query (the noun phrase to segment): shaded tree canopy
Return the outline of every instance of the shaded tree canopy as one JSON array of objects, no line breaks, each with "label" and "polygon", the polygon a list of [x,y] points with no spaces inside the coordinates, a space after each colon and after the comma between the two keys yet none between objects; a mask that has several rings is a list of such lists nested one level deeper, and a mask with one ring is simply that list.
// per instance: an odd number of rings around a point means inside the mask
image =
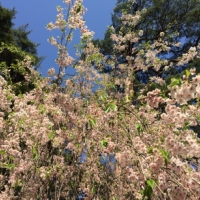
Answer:
[{"label": "shaded tree canopy", "polygon": [[[14,18],[15,19],[16,12],[15,8],[11,9],[3,8],[0,4],[0,24],[1,28],[0,37],[0,42],[3,42],[7,44],[12,44],[17,47],[21,50],[25,52],[34,58],[34,60],[32,64],[35,66],[35,70],[36,69],[41,66],[40,65],[44,58],[45,57],[39,57],[37,54],[37,48],[39,44],[36,44],[29,39],[28,37],[29,35],[32,31],[28,31],[28,24],[24,25],[21,26],[15,29],[14,27],[13,29],[14,23],[12,22]],[[8,62],[8,59],[7,61],[5,57],[6,62]],[[11,63],[10,59],[9,60]]]},{"label": "shaded tree canopy", "polygon": [[25,58],[28,55],[31,59],[31,63],[35,70],[39,67],[44,58],[37,55],[37,49],[38,45],[31,41],[28,37],[31,32],[27,30],[28,24],[15,29],[12,27],[14,26],[13,19],[15,19],[16,11],[14,8],[12,9],[3,8],[0,4],[0,25],[1,29],[0,34],[0,63],[1,74],[5,77],[9,84],[16,88],[15,89],[16,93],[22,93],[34,87],[29,85],[24,88],[26,82],[25,78],[25,74],[30,73],[30,71],[26,68],[20,64]]}]

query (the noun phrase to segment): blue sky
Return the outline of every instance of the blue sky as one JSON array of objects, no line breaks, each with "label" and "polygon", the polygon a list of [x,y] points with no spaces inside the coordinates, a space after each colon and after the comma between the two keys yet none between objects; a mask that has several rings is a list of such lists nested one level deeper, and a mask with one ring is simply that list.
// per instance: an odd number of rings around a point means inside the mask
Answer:
[{"label": "blue sky", "polygon": [[[38,56],[46,56],[46,58],[43,62],[41,72],[43,76],[47,75],[46,70],[52,67],[57,68],[55,61],[57,57],[57,52],[56,48],[51,45],[46,40],[51,36],[56,37],[60,33],[56,31],[50,31],[46,30],[46,26],[50,21],[55,22],[57,12],[56,10],[56,6],[60,5],[60,7],[64,5],[62,0],[0,0],[2,7],[10,8],[11,10],[14,6],[17,12],[16,17],[14,21],[15,27],[29,23],[29,27],[28,30],[32,30],[32,32],[29,36],[30,40],[36,43],[40,43],[40,46],[38,48]],[[105,31],[108,25],[111,25],[111,13],[112,13],[116,3],[116,0],[83,0],[83,4],[88,10],[86,13],[84,18],[89,29],[95,32],[94,38],[98,38],[103,39]],[[74,56],[73,45],[79,43],[79,34],[77,33],[72,45],[69,46],[69,52]]]}]

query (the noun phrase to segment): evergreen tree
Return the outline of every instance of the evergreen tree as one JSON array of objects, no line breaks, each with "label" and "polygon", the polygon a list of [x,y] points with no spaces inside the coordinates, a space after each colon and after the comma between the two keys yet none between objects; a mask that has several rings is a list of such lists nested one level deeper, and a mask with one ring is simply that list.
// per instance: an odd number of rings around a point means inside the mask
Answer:
[{"label": "evergreen tree", "polygon": [[14,42],[14,38],[12,26],[14,25],[12,21],[15,17],[16,12],[15,9],[12,9],[12,10],[4,8],[0,5],[0,24],[1,28],[0,35],[0,42],[7,42],[12,43]]},{"label": "evergreen tree", "polygon": [[98,40],[100,39],[93,40],[93,44],[96,46],[100,47],[100,49],[101,53],[105,55],[109,55],[112,54],[113,48],[112,50],[112,45],[113,43],[111,37],[110,39],[111,33],[110,29],[107,29],[104,36],[104,40]]},{"label": "evergreen tree", "polygon": [[30,71],[24,66],[20,63],[24,60],[27,55],[31,57],[32,63],[31,63],[35,70],[39,67],[44,57],[39,57],[37,54],[37,47],[38,45],[29,40],[28,36],[32,31],[27,31],[28,25],[22,26],[16,29],[13,28],[13,23],[12,21],[15,17],[16,12],[15,9],[9,10],[11,9],[3,8],[0,4],[0,25],[1,29],[0,34],[0,67],[1,73],[8,82],[8,83],[12,85],[16,93],[23,93],[33,88],[33,84],[27,83],[25,77],[28,72],[29,75]]},{"label": "evergreen tree", "polygon": [[20,28],[14,29],[13,30],[14,37],[15,43],[15,45],[21,49],[23,51],[27,53],[31,56],[32,56],[33,61],[33,65],[35,69],[39,68],[41,63],[44,59],[44,57],[39,57],[37,54],[37,47],[40,45],[38,44],[33,43],[35,42],[30,41],[28,37],[29,35],[32,31],[28,31],[27,28],[28,28],[28,24],[24,25],[19,27]]}]

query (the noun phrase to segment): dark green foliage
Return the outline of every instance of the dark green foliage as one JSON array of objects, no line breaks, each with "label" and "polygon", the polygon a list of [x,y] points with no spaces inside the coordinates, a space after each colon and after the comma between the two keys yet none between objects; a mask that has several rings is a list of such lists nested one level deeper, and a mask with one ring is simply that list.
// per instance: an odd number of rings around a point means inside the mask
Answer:
[{"label": "dark green foliage", "polygon": [[2,42],[0,46],[0,75],[4,77],[8,84],[12,86],[12,88],[15,92],[16,95],[27,92],[34,88],[34,84],[27,81],[25,78],[26,75],[30,75],[30,70],[26,67],[22,65],[21,61],[23,61],[26,55],[25,52],[22,51],[18,48],[11,44],[6,44]]},{"label": "dark green foliage", "polygon": [[93,40],[93,43],[94,45],[99,47],[100,48],[100,52],[105,55],[109,55],[112,54],[113,48],[113,42],[111,38],[110,39],[111,33],[110,29],[107,29],[105,34],[104,36],[104,40],[98,40],[100,39]]},{"label": "dark green foliage", "polygon": [[12,27],[14,24],[13,25],[12,21],[15,17],[16,12],[15,9],[10,10],[5,8],[3,8],[0,4],[0,25],[1,29],[0,34],[0,42],[7,42],[5,41],[12,43],[14,42],[14,38]]},{"label": "dark green foliage", "polygon": [[[3,42],[7,44],[11,44],[17,47],[21,50],[32,56],[34,59],[33,65],[35,65],[37,69],[44,58],[42,57],[38,57],[37,54],[37,50],[38,44],[36,44],[29,40],[28,35],[33,31],[27,31],[28,25],[29,24],[27,24],[16,29],[13,28],[13,24],[14,25],[12,21],[15,17],[16,12],[15,9],[10,10],[5,8],[3,8],[0,4],[0,25],[1,29],[0,34],[0,43]],[[3,57],[4,60],[8,65],[13,62],[12,61],[9,56],[7,57]],[[2,55],[0,61],[2,62]]]},{"label": "dark green foliage", "polygon": [[16,29],[13,28],[13,23],[12,21],[15,17],[16,12],[15,9],[9,10],[11,9],[3,8],[0,4],[0,25],[1,29],[0,34],[0,75],[4,77],[7,81],[9,85],[11,85],[16,94],[24,93],[34,88],[34,83],[28,83],[24,76],[30,75],[30,71],[27,67],[23,66],[21,62],[24,60],[27,55],[31,57],[32,63],[31,63],[35,70],[39,67],[44,57],[38,57],[37,52],[37,47],[38,45],[31,41],[30,41],[28,37],[31,31],[27,31],[28,25],[22,26]]},{"label": "dark green foliage", "polygon": [[150,200],[153,193],[154,184],[155,184],[154,180],[150,180],[152,179],[146,181],[146,186],[143,192],[143,200],[147,199],[145,198],[146,196],[148,200]]}]

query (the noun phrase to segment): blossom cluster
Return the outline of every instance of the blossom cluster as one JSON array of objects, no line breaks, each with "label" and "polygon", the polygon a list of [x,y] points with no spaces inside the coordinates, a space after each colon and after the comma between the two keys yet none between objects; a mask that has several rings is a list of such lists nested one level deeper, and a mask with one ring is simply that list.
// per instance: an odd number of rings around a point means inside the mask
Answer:
[{"label": "blossom cluster", "polygon": [[182,104],[180,105],[187,104],[188,101],[195,98],[199,98],[200,96],[200,75],[196,75],[198,76],[193,77],[192,81],[189,84],[187,81],[183,84],[180,86],[178,86],[174,87],[171,94],[172,98],[173,98],[177,99],[178,103]]}]

